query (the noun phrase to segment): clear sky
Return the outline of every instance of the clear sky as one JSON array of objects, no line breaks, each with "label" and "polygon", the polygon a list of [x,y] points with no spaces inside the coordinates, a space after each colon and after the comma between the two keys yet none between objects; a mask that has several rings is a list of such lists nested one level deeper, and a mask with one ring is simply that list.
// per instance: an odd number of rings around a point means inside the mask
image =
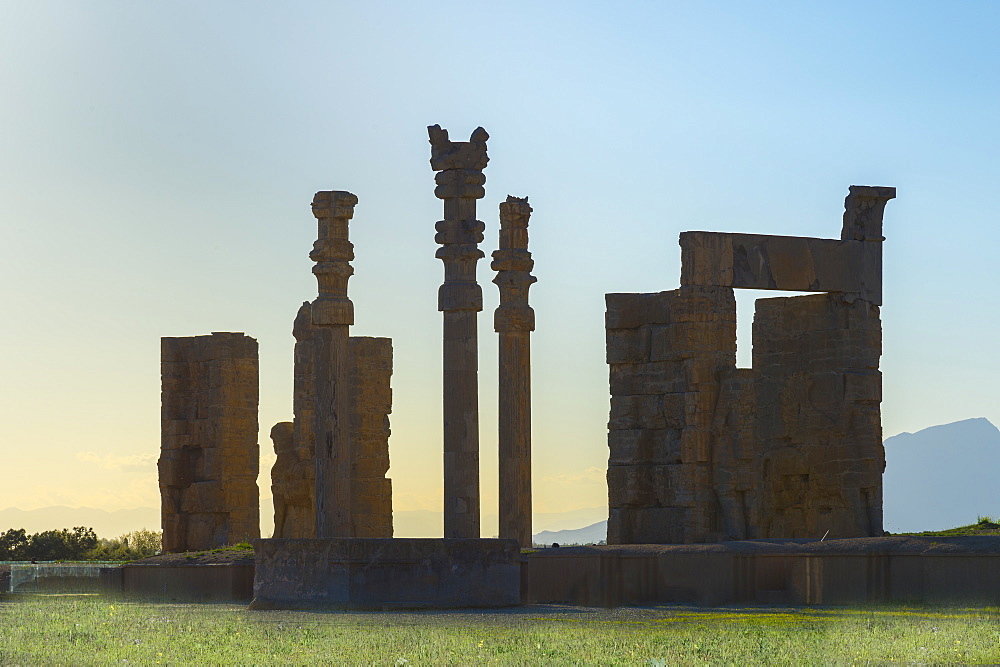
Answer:
[{"label": "clear sky", "polygon": [[[480,204],[487,257],[497,244],[497,206],[508,194],[531,197],[537,331],[533,336],[535,510],[549,512],[606,505],[607,368],[604,361],[603,294],[674,289],[679,275],[678,233],[689,229],[838,237],[844,196],[850,184],[897,186],[885,215],[884,435],[977,416],[1000,425],[997,282],[1000,241],[999,4],[992,2],[504,2],[175,2],[6,0],[0,11],[0,508],[64,505],[113,509],[158,505],[155,464],[159,445],[159,338],[241,330],[260,340],[263,514],[269,514],[270,425],[291,418],[292,321],[299,305],[317,294],[307,255],[317,231],[309,205],[315,190],[348,189],[360,198],[350,232],[357,256],[350,292],[356,308],[355,334],[392,337],[395,354],[390,476],[397,510],[441,507],[440,322],[435,295],[443,274],[433,238],[442,203],[434,197],[425,126],[438,122],[461,141],[479,124],[490,132],[487,196]],[[496,343],[491,316],[498,299],[487,260],[479,263],[486,309],[480,317],[483,509],[496,512]],[[741,294],[741,361],[746,365],[752,298]]]}]

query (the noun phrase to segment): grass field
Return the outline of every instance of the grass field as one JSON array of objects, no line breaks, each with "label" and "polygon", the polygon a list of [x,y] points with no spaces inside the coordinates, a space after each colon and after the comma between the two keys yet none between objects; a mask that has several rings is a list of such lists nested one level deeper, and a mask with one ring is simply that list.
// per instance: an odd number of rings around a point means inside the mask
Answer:
[{"label": "grass field", "polygon": [[391,613],[318,613],[250,610],[238,605],[153,604],[115,601],[97,596],[31,596],[0,601],[0,664],[303,664],[362,664],[395,665],[452,664],[628,664],[637,665],[755,663],[785,664],[946,663],[1000,663],[1000,610],[902,607],[862,608],[697,608],[673,607],[602,609],[550,606],[523,607],[508,611]]}]

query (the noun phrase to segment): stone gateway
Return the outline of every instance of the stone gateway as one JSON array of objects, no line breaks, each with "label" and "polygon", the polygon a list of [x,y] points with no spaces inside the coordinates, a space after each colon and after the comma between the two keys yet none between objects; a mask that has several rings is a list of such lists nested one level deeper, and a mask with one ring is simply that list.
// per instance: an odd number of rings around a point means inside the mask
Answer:
[{"label": "stone gateway", "polygon": [[[759,538],[844,538],[882,535],[882,474],[885,464],[880,422],[881,276],[882,215],[887,201],[895,196],[895,188],[851,186],[840,240],[699,232],[681,233],[682,265],[680,289],[652,294],[607,294],[607,359],[610,369],[611,411],[609,421],[609,544],[713,542]],[[754,320],[752,368],[736,368],[736,307],[733,288],[822,292],[804,296],[757,300]]]}]

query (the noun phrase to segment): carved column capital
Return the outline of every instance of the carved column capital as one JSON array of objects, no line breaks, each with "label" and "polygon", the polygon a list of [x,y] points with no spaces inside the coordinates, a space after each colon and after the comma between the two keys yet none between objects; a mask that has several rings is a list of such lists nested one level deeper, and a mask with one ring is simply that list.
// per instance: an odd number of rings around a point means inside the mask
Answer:
[{"label": "carved column capital", "polygon": [[313,324],[322,326],[349,325],[354,323],[353,304],[348,297],[348,280],[353,274],[353,267],[349,264],[354,258],[354,251],[348,235],[349,221],[353,216],[357,198],[353,193],[342,191],[322,191],[316,193],[311,206],[318,223],[318,237],[309,256],[316,264],[312,270],[318,281],[318,298],[312,303],[311,318]]},{"label": "carved column capital", "polygon": [[484,186],[486,178],[482,171],[487,164],[486,141],[489,136],[482,127],[476,129],[468,142],[451,142],[447,131],[436,125],[427,127],[431,146],[431,169],[437,171],[435,195],[444,201],[444,219],[436,223],[435,242],[443,246],[434,255],[444,262],[445,274],[444,282],[439,290],[438,311],[482,311],[482,291],[476,280],[476,264],[484,255],[477,245],[483,241],[484,223],[476,219],[476,201],[486,196]]},{"label": "carved column capital", "polygon": [[528,289],[537,279],[529,273],[535,265],[528,250],[528,223],[532,210],[527,200],[509,196],[506,201],[500,204],[500,238],[499,249],[493,252],[491,267],[497,274],[493,281],[498,287],[500,294],[500,304],[494,315],[495,331],[533,331],[535,327],[534,311],[528,304]]},{"label": "carved column capital", "polygon": [[850,186],[848,195],[845,199],[845,212],[843,217],[842,240],[883,241],[882,228],[883,214],[887,202],[896,197],[896,189],[892,187],[858,186]]}]

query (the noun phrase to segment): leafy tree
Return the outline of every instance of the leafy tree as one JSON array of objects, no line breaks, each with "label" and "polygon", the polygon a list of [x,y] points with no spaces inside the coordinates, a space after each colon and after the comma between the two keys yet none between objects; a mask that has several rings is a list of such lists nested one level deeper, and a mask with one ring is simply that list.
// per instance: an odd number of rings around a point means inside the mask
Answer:
[{"label": "leafy tree", "polygon": [[83,559],[86,553],[97,546],[98,538],[92,528],[79,526],[73,528],[72,532],[65,529],[45,531],[29,537],[26,557],[35,560],[78,560]]},{"label": "leafy tree", "polygon": [[25,554],[28,543],[28,539],[25,529],[10,529],[0,535],[0,560],[22,560],[26,558]]},{"label": "leafy tree", "polygon": [[12,529],[0,534],[0,560],[31,560],[44,561],[67,560],[133,560],[157,554],[161,549],[161,534],[157,531],[141,530],[131,532],[112,540],[100,539],[92,528],[80,526],[71,529],[53,530],[27,535],[25,529]]}]

